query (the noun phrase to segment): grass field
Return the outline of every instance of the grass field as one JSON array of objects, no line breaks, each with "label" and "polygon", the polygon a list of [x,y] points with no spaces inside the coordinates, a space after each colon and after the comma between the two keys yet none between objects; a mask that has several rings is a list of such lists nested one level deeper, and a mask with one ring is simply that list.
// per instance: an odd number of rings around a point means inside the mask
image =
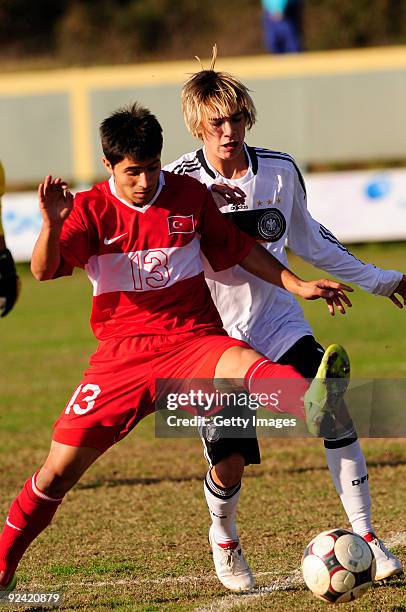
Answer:
[{"label": "grass field", "polygon": [[[64,594],[63,610],[190,610],[211,611],[234,610],[313,611],[326,609],[326,604],[315,599],[305,587],[298,570],[304,545],[321,530],[337,526],[348,526],[326,468],[322,444],[316,440],[275,441],[265,438],[262,443],[263,464],[247,469],[240,506],[239,528],[246,555],[257,575],[259,588],[251,594],[238,596],[225,591],[215,577],[207,544],[208,514],[203,498],[202,477],[206,468],[198,440],[155,440],[153,418],[148,418],[130,436],[100,459],[67,497],[50,528],[31,547],[19,567],[19,589],[26,591],[59,591]],[[20,269],[24,289],[14,313],[0,321],[0,475],[1,481],[0,516],[5,516],[10,502],[22,484],[42,462],[49,445],[51,425],[78,382],[95,343],[88,328],[91,288],[83,274],[49,283],[35,283],[25,266]],[[406,311],[399,311],[386,299],[373,297],[358,290],[353,294],[353,307],[347,315],[331,318],[322,302],[303,304],[321,343],[336,341],[346,345],[351,356],[354,377],[406,377],[405,333]],[[364,440],[363,445],[369,465],[374,524],[400,557],[406,562],[406,447],[404,439]],[[406,582],[402,577],[390,585],[373,587],[361,600],[344,606],[343,610],[406,612]],[[360,247],[353,249],[357,256],[382,266],[406,270],[406,244]],[[311,271],[292,258],[292,268],[309,278]]]}]

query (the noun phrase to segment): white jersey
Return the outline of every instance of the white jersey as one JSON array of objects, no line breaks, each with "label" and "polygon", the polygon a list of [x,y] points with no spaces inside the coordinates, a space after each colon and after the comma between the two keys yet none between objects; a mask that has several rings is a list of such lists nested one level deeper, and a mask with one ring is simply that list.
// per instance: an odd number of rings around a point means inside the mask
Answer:
[{"label": "white jersey", "polygon": [[[229,217],[244,231],[263,243],[264,247],[280,261],[287,266],[286,243],[295,254],[317,267],[325,270],[341,280],[355,283],[370,293],[386,296],[391,295],[402,278],[402,273],[391,270],[383,270],[359,260],[342,245],[329,230],[312,218],[307,208],[306,191],[303,178],[292,157],[287,154],[244,145],[249,164],[248,172],[240,179],[226,179],[213,168],[206,158],[204,149],[185,154],[177,160],[165,166],[165,170],[194,177],[208,186],[214,183],[237,186],[246,193],[244,205],[225,204],[220,210]],[[222,318],[225,329],[232,337],[246,341],[255,349],[273,360],[277,360],[303,336],[313,334],[300,306],[293,295],[254,276],[238,265],[216,274],[206,261],[205,274],[213,299]]]}]

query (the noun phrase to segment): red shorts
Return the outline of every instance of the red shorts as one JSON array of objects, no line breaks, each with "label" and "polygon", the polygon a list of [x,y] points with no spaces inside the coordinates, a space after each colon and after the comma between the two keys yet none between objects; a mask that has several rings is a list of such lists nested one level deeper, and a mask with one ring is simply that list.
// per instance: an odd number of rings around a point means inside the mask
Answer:
[{"label": "red shorts", "polygon": [[233,346],[250,347],[245,342],[234,339],[226,335],[216,334],[196,337],[188,335],[183,337],[165,336],[132,337],[102,342],[90,360],[90,368],[85,371],[83,378],[55,424],[53,439],[58,442],[69,445],[96,448],[103,452],[113,444],[126,436],[142,418],[154,411],[156,398],[155,381],[160,378],[181,379],[213,379],[216,366],[222,354]]}]

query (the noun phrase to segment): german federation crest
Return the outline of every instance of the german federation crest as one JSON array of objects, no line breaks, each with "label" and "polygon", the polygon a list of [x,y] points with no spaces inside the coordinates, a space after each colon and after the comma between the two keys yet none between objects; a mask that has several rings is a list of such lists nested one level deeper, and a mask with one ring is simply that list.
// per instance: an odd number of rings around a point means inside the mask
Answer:
[{"label": "german federation crest", "polygon": [[276,242],[282,237],[286,229],[286,220],[282,213],[277,208],[272,208],[264,211],[258,219],[257,226],[259,236],[269,242]]},{"label": "german federation crest", "polygon": [[210,443],[213,443],[220,439],[221,433],[220,429],[219,429],[213,421],[214,420],[211,420],[206,424],[205,429],[205,433],[203,437]]}]

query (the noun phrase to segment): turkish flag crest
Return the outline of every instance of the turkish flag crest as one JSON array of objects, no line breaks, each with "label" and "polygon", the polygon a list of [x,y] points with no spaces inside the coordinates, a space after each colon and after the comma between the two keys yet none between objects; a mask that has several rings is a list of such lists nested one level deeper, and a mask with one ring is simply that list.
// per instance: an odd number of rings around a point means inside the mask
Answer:
[{"label": "turkish flag crest", "polygon": [[194,223],[194,214],[182,216],[183,215],[169,216],[168,219],[168,226],[169,234],[180,233],[193,233],[195,228]]}]

